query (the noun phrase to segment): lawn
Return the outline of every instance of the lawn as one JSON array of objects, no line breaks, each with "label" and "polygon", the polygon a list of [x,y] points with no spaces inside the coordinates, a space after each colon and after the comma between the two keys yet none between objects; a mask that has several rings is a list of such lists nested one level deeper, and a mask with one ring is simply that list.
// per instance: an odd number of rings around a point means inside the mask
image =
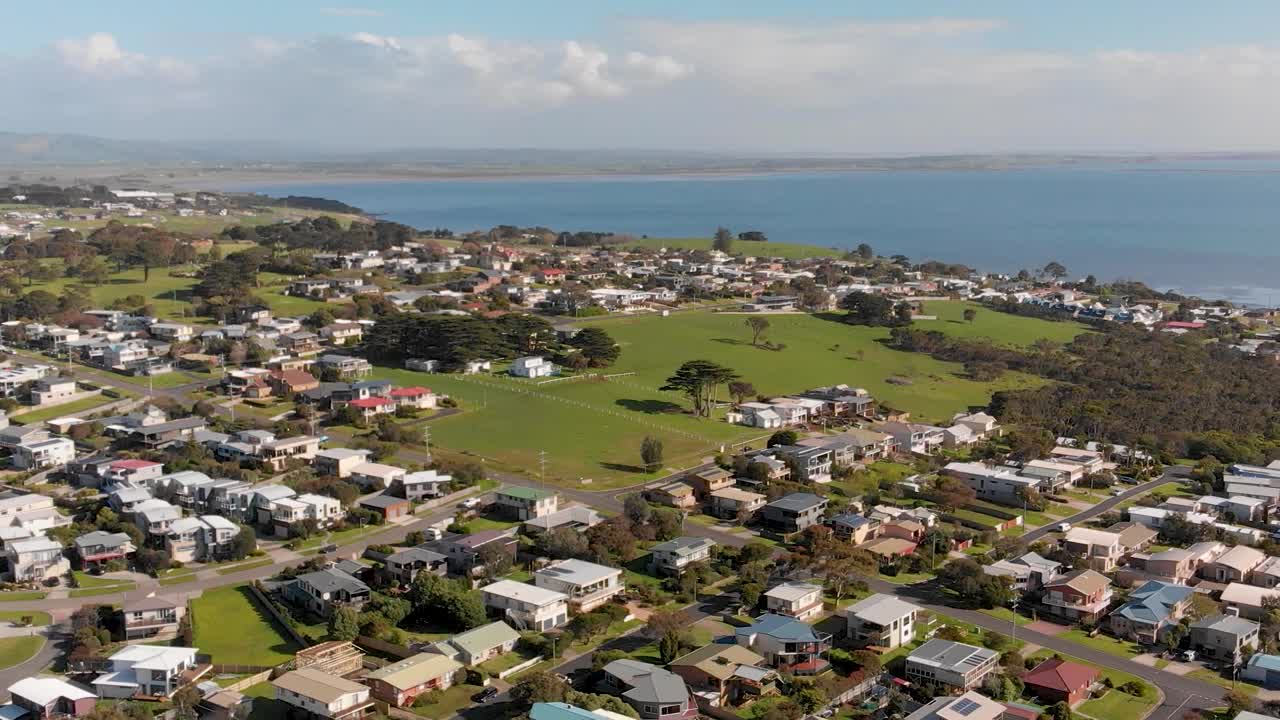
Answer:
[{"label": "lawn", "polygon": [[55,406],[44,408],[40,408],[10,416],[10,420],[16,424],[23,425],[42,422],[56,418],[86,414],[95,409],[116,401],[115,399],[100,395],[95,395]]},{"label": "lawn", "polygon": [[[137,268],[114,274],[102,285],[86,285],[95,307],[107,307],[112,303],[132,295],[140,295],[152,306],[155,315],[168,319],[193,319],[183,314],[193,312],[190,300],[190,290],[199,281],[195,278],[175,277],[172,272],[189,272],[192,268],[183,266],[171,268],[154,268],[145,282],[143,268]],[[48,283],[34,283],[28,290],[43,289],[57,296],[64,294],[66,287],[73,284],[81,284],[78,278],[62,277]],[[55,262],[60,265],[62,261],[44,260],[46,264]]]},{"label": "lawn", "polygon": [[[1150,684],[1135,675],[1094,665],[1078,658],[1068,655],[1062,655],[1065,659],[1096,668],[1102,673],[1102,677],[1111,679],[1113,685],[1117,688],[1130,681],[1138,681],[1145,688],[1143,697],[1137,697],[1124,693],[1117,689],[1111,689],[1103,697],[1089,700],[1081,704],[1077,709],[1080,714],[1099,720],[1112,720],[1112,718],[1144,718],[1158,699],[1157,694]],[[1053,651],[1043,649],[1030,656],[1035,659],[1046,659],[1054,655]]]},{"label": "lawn", "polygon": [[27,661],[36,655],[44,645],[46,639],[41,635],[32,635],[4,638],[0,638],[0,668],[6,668],[15,666]]},{"label": "lawn", "polygon": [[[931,301],[923,303],[923,314],[937,316],[937,320],[919,320],[914,323],[915,327],[928,330],[936,330],[953,337],[990,340],[1003,345],[1021,347],[1029,346],[1037,340],[1044,339],[1058,343],[1066,343],[1087,329],[1085,325],[1072,321],[1057,322],[1036,318],[1026,317],[995,311],[978,304],[955,301]],[[964,321],[963,314],[966,309],[974,309],[976,313],[973,322]]]},{"label": "lawn", "polygon": [[412,707],[411,711],[418,715],[436,720],[444,720],[452,717],[461,710],[472,705],[471,696],[480,691],[483,687],[476,685],[465,684],[453,686],[446,690],[438,692],[434,692],[430,695],[435,701]]},{"label": "lawn", "polygon": [[1104,633],[1099,633],[1093,637],[1089,637],[1087,633],[1079,628],[1074,628],[1063,633],[1059,637],[1091,647],[1124,658],[1131,658],[1143,652],[1140,646],[1135,643],[1113,637]]},{"label": "lawn", "polygon": [[464,524],[470,533],[473,533],[488,530],[505,530],[519,524],[519,521],[509,521],[496,519],[482,516],[483,517],[470,518],[465,520]]},{"label": "lawn", "polygon": [[162,586],[166,586],[182,584],[197,581],[197,575],[193,572],[186,573],[162,578],[158,579],[158,584]]},{"label": "lawn", "polygon": [[73,572],[74,577],[79,588],[93,588],[115,586],[126,584],[134,584],[130,581],[107,577],[94,576],[79,570]]},{"label": "lawn", "polygon": [[971,510],[961,508],[957,509],[950,513],[954,517],[970,521],[989,529],[994,529],[1003,521],[997,518],[987,514]]},{"label": "lawn", "polygon": [[238,563],[230,566],[217,569],[216,572],[220,575],[226,575],[236,573],[273,564],[273,560],[269,557],[265,557],[250,561]]},{"label": "lawn", "polygon": [[266,611],[259,607],[246,586],[240,585],[205,591],[200,597],[191,601],[195,645],[219,663],[273,666],[290,659],[298,648],[277,627]]},{"label": "lawn", "polygon": [[1015,614],[1012,610],[1008,608],[1001,607],[992,609],[982,609],[978,611],[1000,620],[1009,621],[1014,620],[1018,626],[1026,625],[1034,621],[1031,619],[1019,614]]},{"label": "lawn", "polygon": [[128,592],[136,589],[136,585],[131,582],[99,587],[94,587],[75,589],[70,591],[69,596],[73,598],[105,595]]},{"label": "lawn", "polygon": [[0,602],[11,602],[22,601],[41,600],[45,598],[47,593],[39,591],[10,591],[8,592],[0,592]]},{"label": "lawn", "polygon": [[20,623],[24,617],[30,617],[32,625],[37,626],[49,625],[52,621],[49,614],[41,611],[0,611],[0,621]]},{"label": "lawn", "polygon": [[[802,314],[771,316],[768,340],[787,346],[781,351],[752,347],[743,314],[698,311],[662,316],[592,319],[584,324],[605,328],[621,346],[621,357],[607,373],[630,373],[610,380],[585,378],[542,384],[495,375],[428,374],[388,368],[377,368],[373,377],[404,385],[424,385],[457,398],[463,412],[431,421],[433,445],[472,453],[503,469],[529,473],[545,459],[548,480],[605,489],[638,484],[667,474],[669,468],[690,467],[725,446],[763,439],[764,431],[686,415],[687,401],[683,395],[658,389],[683,361],[706,358],[732,368],[764,394],[790,393],[823,384],[846,383],[867,389],[881,401],[924,421],[945,419],[972,406],[986,405],[994,391],[1034,386],[1039,379],[1009,372],[996,382],[978,382],[960,376],[963,367],[918,354],[891,350],[879,342],[889,336],[885,328],[853,327],[831,319]],[[639,446],[646,435],[664,442],[664,469],[646,474],[639,466]]]}]

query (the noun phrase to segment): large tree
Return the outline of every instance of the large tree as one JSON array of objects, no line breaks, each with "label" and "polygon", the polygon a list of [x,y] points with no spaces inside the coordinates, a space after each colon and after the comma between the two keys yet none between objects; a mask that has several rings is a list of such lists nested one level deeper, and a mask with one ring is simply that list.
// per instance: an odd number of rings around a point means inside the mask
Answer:
[{"label": "large tree", "polygon": [[664,453],[663,443],[661,439],[651,436],[645,436],[641,443],[640,452],[641,458],[646,472],[654,472],[662,466]]},{"label": "large tree", "polygon": [[588,327],[583,329],[566,343],[578,349],[581,355],[588,360],[588,366],[597,368],[607,367],[617,360],[620,354],[620,349],[617,344],[608,334],[605,330],[597,327]]},{"label": "large tree", "polygon": [[731,252],[733,244],[733,235],[727,228],[719,227],[715,232],[712,244],[712,249],[727,253]]},{"label": "large tree", "polygon": [[714,406],[716,390],[719,386],[738,379],[739,375],[731,369],[707,360],[692,360],[681,365],[673,376],[669,377],[660,390],[681,392],[692,401],[694,414],[703,417],[710,417]]},{"label": "large tree", "polygon": [[761,338],[770,327],[770,323],[766,318],[758,316],[751,316],[746,319],[745,323],[750,329],[752,333],[752,346],[758,345]]}]

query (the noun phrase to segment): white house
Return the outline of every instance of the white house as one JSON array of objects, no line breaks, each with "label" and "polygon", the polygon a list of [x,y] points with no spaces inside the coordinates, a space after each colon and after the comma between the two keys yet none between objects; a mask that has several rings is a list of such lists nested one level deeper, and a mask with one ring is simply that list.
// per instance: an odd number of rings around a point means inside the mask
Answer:
[{"label": "white house", "polygon": [[792,581],[783,583],[769,590],[764,595],[768,612],[804,620],[821,613],[823,607],[821,586],[809,583]]},{"label": "white house", "polygon": [[548,566],[534,572],[535,586],[559,592],[568,596],[571,608],[577,612],[588,612],[607,602],[625,589],[622,579],[622,570],[575,559],[569,559]]},{"label": "white house", "polygon": [[486,608],[499,612],[507,621],[518,629],[529,629],[543,631],[564,625],[568,618],[568,596],[559,591],[504,579],[481,588],[482,598]]},{"label": "white house", "polygon": [[69,378],[56,377],[54,378],[44,378],[36,382],[33,386],[31,392],[32,403],[37,406],[44,405],[71,398],[75,396],[77,392],[76,380]]},{"label": "white house", "polygon": [[99,676],[92,683],[100,698],[129,698],[139,694],[157,697],[171,697],[176,691],[198,679],[191,671],[197,668],[197,648],[175,647],[139,644],[126,646],[110,657],[111,670]]},{"label": "white house", "polygon": [[371,689],[359,683],[309,667],[305,667],[285,673],[271,682],[275,690],[275,699],[299,709],[309,716],[339,720],[361,717],[374,709],[370,696]]},{"label": "white house", "polygon": [[540,356],[528,356],[518,358],[514,360],[509,370],[510,374],[517,377],[534,378],[546,377],[552,375],[554,370],[554,365]]},{"label": "white house", "polygon": [[39,469],[62,466],[75,460],[76,455],[74,442],[70,438],[58,437],[26,442],[22,442],[14,448],[12,458],[14,467],[21,470]]},{"label": "white house", "polygon": [[67,572],[70,568],[69,562],[63,555],[61,543],[47,537],[29,537],[24,539],[13,540],[6,543],[6,552],[12,580],[16,582],[37,582],[52,577],[57,577]]},{"label": "white house", "polygon": [[846,630],[848,638],[859,647],[871,646],[890,649],[910,644],[915,638],[917,613],[921,612],[921,608],[890,595],[875,594],[846,608]]}]

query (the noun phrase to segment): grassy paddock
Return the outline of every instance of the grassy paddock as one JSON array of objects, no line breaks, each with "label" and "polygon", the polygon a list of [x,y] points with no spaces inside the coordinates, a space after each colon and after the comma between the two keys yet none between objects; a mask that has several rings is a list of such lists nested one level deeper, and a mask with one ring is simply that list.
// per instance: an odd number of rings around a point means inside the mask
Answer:
[{"label": "grassy paddock", "polygon": [[[212,656],[215,662],[232,664],[275,665],[290,659],[297,648],[277,626],[266,610],[258,606],[246,586],[238,585],[207,591],[191,602],[194,627],[195,645]],[[227,628],[234,628],[236,632],[227,632]]]}]

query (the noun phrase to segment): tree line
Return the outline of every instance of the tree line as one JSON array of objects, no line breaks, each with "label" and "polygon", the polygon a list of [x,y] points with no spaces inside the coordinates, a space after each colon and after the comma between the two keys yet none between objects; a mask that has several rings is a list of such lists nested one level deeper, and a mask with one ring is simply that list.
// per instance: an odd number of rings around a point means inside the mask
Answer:
[{"label": "tree line", "polygon": [[562,364],[572,367],[606,367],[616,360],[620,352],[617,345],[603,329],[592,327],[584,328],[568,340],[560,341],[554,327],[543,318],[523,313],[510,313],[494,318],[413,313],[382,317],[364,338],[366,351],[371,360],[402,361],[405,357],[438,361],[445,370],[463,369],[468,362],[506,359],[534,355],[550,356]]}]

